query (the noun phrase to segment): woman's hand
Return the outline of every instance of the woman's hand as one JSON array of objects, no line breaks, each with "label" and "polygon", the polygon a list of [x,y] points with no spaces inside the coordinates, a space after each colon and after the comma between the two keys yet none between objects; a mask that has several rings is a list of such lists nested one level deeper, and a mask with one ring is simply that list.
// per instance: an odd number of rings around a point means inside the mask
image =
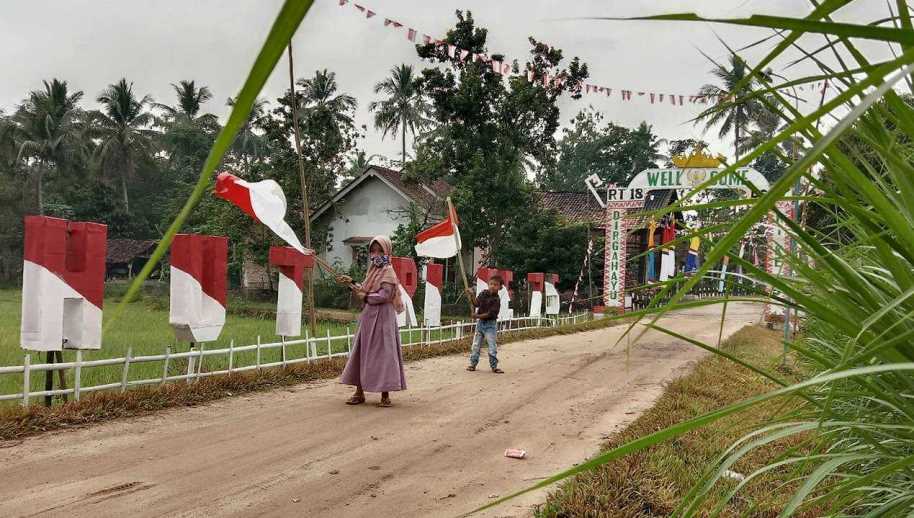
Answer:
[{"label": "woman's hand", "polygon": [[363,290],[359,289],[354,291],[357,298],[360,302],[364,301],[367,295],[367,293]]},{"label": "woman's hand", "polygon": [[340,274],[342,275],[337,275],[335,278],[336,282],[341,285],[351,285],[353,281],[351,277],[347,275],[344,275]]}]

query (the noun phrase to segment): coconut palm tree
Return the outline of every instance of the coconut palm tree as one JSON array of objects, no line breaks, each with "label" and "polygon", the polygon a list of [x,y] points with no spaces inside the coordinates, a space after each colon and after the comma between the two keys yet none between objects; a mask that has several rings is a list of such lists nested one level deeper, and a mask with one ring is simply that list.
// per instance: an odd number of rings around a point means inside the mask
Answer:
[{"label": "coconut palm tree", "polygon": [[428,124],[427,116],[431,109],[420,88],[412,66],[403,64],[398,67],[392,68],[388,77],[374,86],[374,94],[384,94],[385,99],[370,103],[369,110],[375,112],[374,127],[383,131],[382,138],[386,137],[388,133],[400,132],[402,149],[401,162],[401,168],[406,162],[406,134],[408,129],[413,137]]},{"label": "coconut palm tree", "polygon": [[167,122],[187,122],[205,126],[217,122],[217,116],[206,113],[201,114],[202,105],[212,99],[213,95],[207,86],[196,87],[195,81],[183,80],[171,85],[176,94],[178,103],[174,106],[157,103],[153,105],[164,112],[163,119]]},{"label": "coconut palm tree", "polygon": [[137,160],[141,157],[152,155],[153,142],[158,133],[148,128],[154,123],[154,117],[147,109],[152,103],[152,98],[148,94],[139,99],[133,92],[133,84],[122,79],[116,83],[111,84],[99,94],[96,100],[102,105],[102,109],[91,113],[94,124],[93,135],[100,139],[98,154],[99,165],[103,176],[116,175],[122,194],[125,212],[129,213],[129,200],[127,186],[127,180],[135,174]]},{"label": "coconut palm tree", "polygon": [[[266,115],[266,109],[268,102],[262,99],[256,99],[247,120],[239,131],[233,143],[231,150],[233,154],[243,162],[246,172],[249,173],[253,162],[257,161],[263,156],[263,149],[266,145],[264,137],[254,131],[263,120]],[[228,97],[227,106],[234,106],[236,100]]]},{"label": "coconut palm tree", "polygon": [[44,193],[43,186],[45,174],[52,168],[58,170],[83,149],[79,142],[84,126],[78,104],[83,95],[82,91],[71,92],[66,81],[53,79],[49,82],[43,80],[44,90],[33,90],[12,117],[12,132],[18,148],[17,159],[34,161],[36,181],[37,201],[39,213],[44,215]]},{"label": "coconut palm tree", "polygon": [[706,84],[700,88],[699,94],[715,100],[726,99],[726,103],[722,101],[697,116],[696,121],[704,121],[706,129],[720,125],[718,137],[723,138],[733,131],[735,156],[738,160],[741,153],[743,140],[747,137],[751,126],[765,111],[764,106],[758,99],[747,99],[746,97],[758,85],[757,81],[742,82],[752,70],[744,60],[736,54],[731,54],[729,68],[716,62],[712,74],[720,80],[720,84]]},{"label": "coconut palm tree", "polygon": [[338,86],[335,79],[335,73],[325,69],[316,71],[314,77],[307,79],[298,79],[297,84],[301,89],[296,92],[299,99],[299,109],[302,116],[298,118],[304,122],[310,117],[327,117],[332,124],[350,124],[352,120],[352,114],[357,106],[357,100],[352,96],[344,93],[338,94]]},{"label": "coconut palm tree", "polygon": [[204,162],[209,148],[219,130],[218,119],[215,115],[203,112],[203,104],[212,99],[212,94],[208,87],[204,86],[197,87],[196,82],[183,80],[171,85],[176,95],[177,103],[173,106],[157,103],[153,106],[163,113],[155,119],[156,126],[164,131],[161,136],[163,149],[167,152],[169,167],[174,169],[188,181]]}]

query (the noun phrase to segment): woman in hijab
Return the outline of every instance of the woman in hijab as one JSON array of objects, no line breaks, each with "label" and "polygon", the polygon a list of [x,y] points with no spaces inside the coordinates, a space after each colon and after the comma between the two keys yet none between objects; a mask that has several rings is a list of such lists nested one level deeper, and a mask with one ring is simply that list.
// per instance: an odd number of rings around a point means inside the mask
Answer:
[{"label": "woman in hijab", "polygon": [[381,392],[380,407],[391,407],[389,392],[406,389],[400,341],[396,315],[403,311],[399,283],[390,261],[392,246],[390,239],[385,236],[376,236],[369,244],[369,265],[364,282],[360,284],[354,283],[350,277],[343,275],[337,276],[337,282],[349,286],[364,305],[348,361],[341,378],[341,383],[356,386],[356,391],[346,403],[352,405],[365,403],[365,392]]}]

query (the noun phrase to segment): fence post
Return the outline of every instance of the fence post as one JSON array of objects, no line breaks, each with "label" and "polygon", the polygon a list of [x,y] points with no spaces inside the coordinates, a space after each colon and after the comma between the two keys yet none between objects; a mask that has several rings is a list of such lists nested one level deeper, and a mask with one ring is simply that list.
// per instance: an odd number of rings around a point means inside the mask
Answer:
[{"label": "fence post", "polygon": [[167,379],[171,353],[171,347],[166,345],[166,351],[163,370],[162,378],[160,382],[160,385],[164,384]]},{"label": "fence post", "polygon": [[187,362],[187,369],[185,375],[185,383],[190,383],[192,376],[195,371],[195,358],[192,353],[196,349],[192,344],[188,353],[191,353],[188,357]]},{"label": "fence post", "polygon": [[332,357],[331,335],[332,334],[328,326],[327,333],[327,341],[328,359]]},{"label": "fence post", "polygon": [[257,336],[256,347],[256,366],[257,370],[260,370],[261,358],[261,350],[260,348],[261,344],[261,340],[260,335]]},{"label": "fence post", "polygon": [[23,371],[23,397],[22,404],[25,408],[29,406],[30,378],[30,354],[26,353],[24,358]]},{"label": "fence post", "polygon": [[229,374],[231,374],[233,370],[233,365],[234,343],[234,339],[231,339],[230,342],[229,349],[229,353],[228,368]]},{"label": "fence post", "polygon": [[305,331],[305,349],[306,357],[309,363],[312,361],[311,348],[311,343],[308,328]]},{"label": "fence post", "polygon": [[352,337],[349,326],[346,327],[347,345],[347,355],[351,355],[351,349]]},{"label": "fence post", "polygon": [[199,358],[195,379],[199,379],[200,375],[202,372],[203,362],[203,358],[204,360],[203,354],[205,347],[205,343],[204,343],[200,345]]},{"label": "fence post", "polygon": [[81,374],[82,354],[81,349],[76,349],[76,360],[74,372],[74,397],[75,401],[80,401],[81,383]]},{"label": "fence post", "polygon": [[126,391],[129,368],[131,360],[132,354],[132,347],[128,347],[127,355],[126,355],[122,374],[121,385],[121,392],[123,393]]},{"label": "fence post", "polygon": [[284,336],[280,336],[281,340],[281,359],[282,367],[285,368],[286,366],[286,343],[285,338]]}]

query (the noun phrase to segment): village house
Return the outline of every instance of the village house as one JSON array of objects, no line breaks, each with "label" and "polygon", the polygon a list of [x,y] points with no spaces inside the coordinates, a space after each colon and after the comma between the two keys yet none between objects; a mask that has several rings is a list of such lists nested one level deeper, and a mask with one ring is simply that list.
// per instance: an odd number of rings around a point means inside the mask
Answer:
[{"label": "village house", "polygon": [[361,174],[346,184],[327,202],[312,212],[311,223],[313,229],[325,229],[327,233],[326,243],[318,253],[331,264],[337,264],[346,269],[356,262],[371,238],[377,235],[392,235],[399,225],[408,222],[409,210],[416,210],[429,225],[442,219],[446,211],[446,198],[451,188],[446,182],[440,180],[430,184],[409,181],[401,177],[400,172],[374,165],[365,168]]}]

